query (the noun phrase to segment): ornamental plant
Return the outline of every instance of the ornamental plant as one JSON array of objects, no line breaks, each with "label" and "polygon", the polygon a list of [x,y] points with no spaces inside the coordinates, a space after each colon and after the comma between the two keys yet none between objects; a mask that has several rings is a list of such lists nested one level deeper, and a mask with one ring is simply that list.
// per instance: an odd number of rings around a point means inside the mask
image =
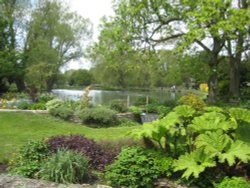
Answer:
[{"label": "ornamental plant", "polygon": [[115,161],[111,165],[107,167],[107,170],[105,174],[105,178],[109,184],[115,187],[122,187],[147,188],[154,187],[153,185],[156,180],[161,177],[171,176],[172,162],[173,160],[164,153],[159,152],[152,150],[146,150],[141,147],[132,147],[130,148],[126,148],[122,150]]},{"label": "ornamental plant", "polygon": [[19,153],[15,159],[10,160],[9,166],[9,173],[12,175],[18,175],[30,178],[34,178],[41,167],[41,163],[45,160],[46,160],[50,153],[47,144],[45,144],[43,140],[39,140],[41,141],[31,141],[26,144],[20,149]]},{"label": "ornamental plant", "polygon": [[144,124],[142,128],[135,130],[131,133],[135,138],[144,139],[153,146],[162,150],[165,150],[175,158],[173,165],[174,167],[174,171],[182,171],[182,178],[188,179],[195,178],[199,178],[200,174],[209,168],[219,168],[223,165],[228,167],[220,169],[226,173],[224,174],[230,174],[230,170],[233,171],[241,164],[247,164],[250,160],[250,149],[249,145],[235,136],[238,127],[246,123],[250,124],[250,111],[245,109],[235,108],[224,109],[217,107],[205,107],[203,113],[188,105],[182,105],[176,107],[162,119],[149,123]]},{"label": "ornamental plant", "polygon": [[114,157],[118,154],[106,150],[104,149],[98,144],[94,141],[90,139],[88,139],[80,135],[72,135],[70,136],[56,136],[49,138],[48,138],[47,142],[50,150],[54,153],[59,149],[64,148],[77,152],[89,158],[90,166],[91,167],[96,170],[103,171],[106,165],[111,163],[114,159]]},{"label": "ornamental plant", "polygon": [[88,166],[89,168],[89,163],[88,159],[84,156],[76,152],[64,149],[59,149],[56,153],[52,154],[47,161],[42,164],[39,172],[38,173],[38,177],[42,179],[52,181],[58,183],[65,183],[63,184],[72,183],[82,183],[88,181],[89,171]]}]

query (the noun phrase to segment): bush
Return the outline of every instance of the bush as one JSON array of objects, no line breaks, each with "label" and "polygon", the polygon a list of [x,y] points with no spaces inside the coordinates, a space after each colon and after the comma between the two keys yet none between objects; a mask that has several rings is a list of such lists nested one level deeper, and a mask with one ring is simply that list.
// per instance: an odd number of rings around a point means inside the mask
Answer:
[{"label": "bush", "polygon": [[65,102],[59,99],[54,99],[52,100],[51,100],[46,103],[46,107],[49,112],[51,110],[57,108],[61,106],[63,106],[64,103]]},{"label": "bush", "polygon": [[118,119],[116,115],[116,112],[110,109],[109,109],[102,107],[97,107],[93,108],[86,108],[81,111],[80,110],[79,116],[83,123],[85,123],[89,125],[89,126],[98,127],[114,125],[118,124]]},{"label": "bush", "polygon": [[183,96],[179,99],[179,101],[181,104],[193,106],[192,107],[199,111],[203,110],[203,109],[206,105],[204,101],[201,99],[202,98],[194,94],[190,93],[190,94]]},{"label": "bush", "polygon": [[110,109],[111,109],[121,113],[126,112],[128,109],[125,101],[123,100],[113,100],[112,102],[111,100]]},{"label": "bush", "polygon": [[102,147],[92,140],[86,138],[80,135],[73,135],[69,136],[57,136],[49,138],[47,142],[51,151],[54,152],[61,148],[66,148],[80,153],[86,156],[90,159],[90,163],[91,167],[97,170],[103,171],[106,165],[111,163],[116,155],[116,153],[108,152],[110,151],[105,151]]},{"label": "bush", "polygon": [[29,109],[29,107],[32,105],[28,102],[26,101],[22,101],[17,103],[17,108],[20,109],[24,110]]},{"label": "bush", "polygon": [[218,184],[215,184],[215,188],[250,188],[250,182],[246,181],[244,178],[240,177],[234,177],[230,178],[226,177],[222,180],[222,182]]},{"label": "bush", "polygon": [[[142,106],[146,105],[146,100],[148,99],[144,96],[142,97],[137,98],[134,104],[136,106]],[[149,98],[148,103],[151,104],[158,104],[159,102],[156,98],[150,97]]]},{"label": "bush", "polygon": [[29,108],[31,110],[46,110],[46,104],[44,103],[34,103],[30,105]]},{"label": "bush", "polygon": [[68,120],[72,117],[74,112],[73,111],[73,110],[67,107],[62,106],[58,106],[60,107],[50,109],[50,114],[56,117],[58,117],[64,120]]},{"label": "bush", "polygon": [[118,156],[114,163],[107,167],[107,171],[105,174],[105,178],[111,186],[120,187],[126,186],[129,187],[153,187],[153,183],[162,176],[166,177],[167,176],[171,175],[172,158],[166,157],[166,154],[162,154],[162,153],[150,150],[146,150],[140,147],[134,147],[130,148],[122,149],[122,151]]},{"label": "bush", "polygon": [[147,107],[147,111],[150,113],[156,113],[160,115],[162,117],[164,116],[171,111],[170,107],[167,107],[163,105],[153,104],[149,104]]},{"label": "bush", "polygon": [[46,162],[41,165],[41,169],[38,173],[38,177],[42,179],[52,181],[58,183],[80,183],[85,182],[88,178],[88,159],[82,155],[78,153],[64,149],[60,149],[49,158]]},{"label": "bush", "polygon": [[13,175],[18,175],[31,178],[35,177],[35,174],[39,171],[41,166],[41,162],[45,160],[49,154],[49,152],[48,145],[46,144],[42,141],[31,141],[25,145],[21,148],[19,154],[15,159],[11,160],[10,161],[9,166],[10,164],[9,173]]},{"label": "bush", "polygon": [[47,103],[47,102],[52,100],[55,99],[55,95],[54,95],[50,93],[44,93],[40,95],[39,95],[37,99],[38,102],[41,103]]}]

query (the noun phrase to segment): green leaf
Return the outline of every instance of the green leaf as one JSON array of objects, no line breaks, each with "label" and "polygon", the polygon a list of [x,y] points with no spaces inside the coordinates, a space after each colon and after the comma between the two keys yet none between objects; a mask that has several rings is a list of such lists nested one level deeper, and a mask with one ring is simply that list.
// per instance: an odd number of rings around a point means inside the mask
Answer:
[{"label": "green leaf", "polygon": [[217,130],[216,132],[207,132],[198,136],[195,142],[195,145],[199,148],[203,148],[205,153],[209,155],[211,157],[217,156],[221,154],[225,148],[229,148],[227,147],[232,143],[232,139],[226,134],[221,130]]},{"label": "green leaf", "polygon": [[179,157],[179,159],[174,162],[174,171],[185,170],[185,171],[182,176],[182,177],[187,179],[192,175],[196,178],[198,178],[200,173],[204,171],[207,167],[212,167],[216,166],[216,162],[212,159],[207,157],[202,150],[195,150],[194,152],[188,153]]},{"label": "green leaf", "polygon": [[237,127],[237,123],[231,118],[227,118],[224,114],[217,112],[208,112],[210,113],[205,113],[202,115],[198,117],[195,117],[192,122],[192,125],[189,127],[198,132],[213,131],[220,129],[227,131],[231,129],[236,129]]},{"label": "green leaf", "polygon": [[180,117],[191,117],[195,114],[196,110],[192,107],[188,105],[182,105],[175,107],[173,111],[177,113]]},{"label": "green leaf", "polygon": [[245,143],[239,140],[238,140],[233,143],[232,144],[230,148],[224,153],[220,154],[219,159],[220,162],[222,163],[226,161],[226,159],[228,163],[231,167],[235,162],[236,157],[237,158],[243,162],[246,163],[250,160],[250,147]]},{"label": "green leaf", "polygon": [[237,120],[240,120],[250,123],[250,110],[245,109],[241,108],[230,108],[229,111],[230,115]]}]

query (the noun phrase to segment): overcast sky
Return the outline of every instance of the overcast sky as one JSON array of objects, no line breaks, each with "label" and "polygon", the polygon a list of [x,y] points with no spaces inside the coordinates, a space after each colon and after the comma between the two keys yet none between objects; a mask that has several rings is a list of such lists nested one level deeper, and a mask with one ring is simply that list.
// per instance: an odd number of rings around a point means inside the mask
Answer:
[{"label": "overcast sky", "polygon": [[[94,33],[93,34],[93,39],[96,41],[99,33],[98,28],[99,22],[101,17],[105,15],[110,16],[114,14],[112,8],[112,0],[65,0],[70,6],[73,11],[76,11],[85,18],[89,18],[93,24]],[[67,66],[67,69],[90,68],[90,62],[85,61],[87,60],[81,59],[83,60],[72,62]]]}]

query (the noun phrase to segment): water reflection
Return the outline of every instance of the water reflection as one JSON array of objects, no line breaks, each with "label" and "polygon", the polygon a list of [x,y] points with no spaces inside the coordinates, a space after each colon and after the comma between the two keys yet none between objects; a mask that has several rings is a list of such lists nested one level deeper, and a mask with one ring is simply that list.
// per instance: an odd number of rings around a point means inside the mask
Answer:
[{"label": "water reflection", "polygon": [[[131,105],[139,98],[148,96],[157,99],[161,102],[163,102],[167,100],[172,100],[176,99],[177,95],[175,92],[169,92],[161,90],[157,91],[116,91],[96,90],[90,90],[89,94],[92,98],[92,103],[93,105],[104,104],[110,104],[110,100],[111,101],[115,99],[120,99],[126,101],[129,95],[129,100]],[[62,99],[66,99],[79,100],[82,95],[83,95],[84,91],[82,90],[77,90],[59,89],[55,89],[51,91]]]}]

